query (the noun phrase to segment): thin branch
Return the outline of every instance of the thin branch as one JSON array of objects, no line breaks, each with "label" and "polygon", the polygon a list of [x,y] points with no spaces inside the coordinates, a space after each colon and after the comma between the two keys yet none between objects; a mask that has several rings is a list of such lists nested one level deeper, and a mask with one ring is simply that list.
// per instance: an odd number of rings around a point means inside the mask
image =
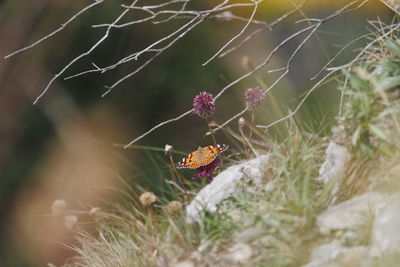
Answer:
[{"label": "thin branch", "polygon": [[288,37],[275,47],[268,55],[261,64],[260,64],[250,71],[235,80],[220,90],[220,91],[215,97],[215,99],[217,99],[227,90],[234,85],[238,83],[244,79],[251,76],[263,67],[268,64],[274,54],[287,43],[296,37],[309,30],[316,26],[315,25],[311,25],[295,33]]},{"label": "thin branch", "polygon": [[290,112],[289,114],[284,117],[273,122],[265,126],[266,125],[256,125],[256,127],[265,129],[265,130],[277,124],[290,118],[295,115],[303,104],[307,99],[312,92],[321,84],[330,76],[338,70],[333,70],[326,75],[310,89],[297,106],[294,111]]},{"label": "thin branch", "polygon": [[212,132],[215,132],[219,130],[228,124],[232,121],[234,120],[245,113],[248,109],[248,107],[247,107],[240,112],[235,115],[226,121],[215,129],[212,129]]},{"label": "thin branch", "polygon": [[248,21],[239,33],[229,40],[224,46],[220,48],[217,53],[216,53],[209,59],[204,63],[201,65],[203,66],[207,65],[210,62],[216,57],[228,46],[234,41],[242,35],[249,26],[251,23],[256,13],[259,3],[260,3],[264,0],[254,1],[254,8],[252,13],[248,20]]},{"label": "thin branch", "polygon": [[356,57],[355,57],[349,62],[340,66],[335,67],[327,68],[328,71],[332,70],[336,70],[348,67],[351,67],[354,63],[358,61],[363,54],[372,46],[376,43],[383,40],[385,38],[400,27],[400,23],[396,24],[395,25],[392,29],[380,36],[374,40],[370,42],[358,53]]},{"label": "thin branch", "polygon": [[[344,46],[322,67],[311,79],[312,80],[314,80],[319,77],[321,73],[325,70],[327,70],[328,66],[334,61],[349,47],[358,41],[363,40],[367,37],[373,35],[377,33],[378,32],[372,32],[370,33],[364,34],[351,41]],[[387,29],[393,28],[394,25],[390,25],[383,28],[386,30]]]},{"label": "thin branch", "polygon": [[68,20],[65,23],[61,24],[61,27],[33,43],[32,44],[18,50],[6,56],[5,55],[5,59],[24,51],[29,49],[48,39],[53,36],[57,33],[63,30],[68,24],[74,20],[79,16],[93,7],[102,3],[105,0],[95,0],[95,2],[89,5],[82,9]]},{"label": "thin branch", "polygon": [[186,35],[189,31],[204,21],[202,19],[196,22],[181,34],[175,39],[170,42],[169,44],[162,48],[154,55],[148,60],[134,71],[123,77],[110,86],[105,87],[109,89],[101,96],[103,97],[112,91],[113,87],[114,88],[122,82],[129,78],[130,78],[136,74],[146,66],[149,64],[158,56],[164,51],[170,47],[180,39]]},{"label": "thin branch", "polygon": [[286,13],[274,21],[269,24],[265,22],[265,27],[257,29],[250,34],[245,37],[239,44],[229,49],[222,53],[217,57],[221,58],[224,57],[229,54],[236,50],[245,44],[252,39],[257,35],[269,29],[271,30],[274,26],[283,21],[295,13],[300,9],[303,7],[307,0],[305,0],[303,3],[294,9],[287,13]]},{"label": "thin branch", "polygon": [[157,12],[153,15],[149,17],[140,20],[136,20],[122,24],[110,25],[112,24],[103,24],[93,25],[92,27],[96,28],[99,27],[107,27],[111,26],[112,27],[119,28],[126,27],[131,25],[136,24],[139,22],[143,22],[144,20],[148,20],[153,19],[160,15],[171,14],[185,15],[187,16],[191,15],[192,16],[199,16],[210,17],[212,14],[222,12],[233,8],[244,7],[250,7],[254,6],[254,4],[248,3],[239,3],[227,5],[226,4],[230,1],[226,0],[225,1],[212,9],[200,11],[190,10],[181,10],[183,11],[175,10],[162,10]]},{"label": "thin branch", "polygon": [[166,121],[160,123],[155,126],[146,132],[144,133],[140,136],[133,140],[123,147],[124,149],[129,148],[132,144],[141,139],[150,133],[162,126],[169,123],[180,120],[182,118],[192,113],[194,109],[192,109],[172,119],[170,119]]},{"label": "thin branch", "polygon": [[378,0],[385,5],[399,16],[400,14],[400,12],[393,7],[384,0]]},{"label": "thin branch", "polygon": [[[267,65],[270,60],[275,53],[287,43],[291,40],[305,32],[310,30],[314,33],[318,27],[330,20],[343,13],[337,12],[333,13],[335,14],[322,19],[316,24],[311,25],[295,33],[288,37],[275,47],[269,54],[262,63],[255,67],[254,69],[243,75],[220,90],[220,92],[216,95],[214,99],[216,100],[227,90],[234,85],[238,83],[242,80],[250,76],[266,65]],[[162,122],[129,143],[126,147],[141,139],[145,136],[153,131],[158,128],[168,123],[176,121],[182,118],[191,113],[193,109],[173,119],[166,121]],[[327,78],[337,70],[333,70],[312,88],[310,90],[305,97],[300,103],[295,112],[299,109],[302,104],[313,90]],[[267,126],[260,125],[260,128],[270,127],[294,115],[294,113],[290,113],[289,115]],[[303,41],[300,45],[304,44],[310,37],[312,35],[308,35]],[[345,7],[348,8],[358,1],[354,1]],[[296,49],[294,54],[292,54],[291,59],[297,53],[298,49]],[[271,86],[268,90],[272,90]],[[341,10],[346,10],[342,8]]]},{"label": "thin branch", "polygon": [[[39,101],[48,90],[55,80],[65,72],[69,67],[82,58],[88,55],[109,36],[109,33],[112,27],[108,27],[104,35],[87,51],[78,56],[71,61],[59,72],[55,75],[53,77],[42,92],[35,100],[32,105],[34,105]],[[124,15],[129,11],[129,9],[125,9],[114,21],[112,24],[116,24],[119,20],[121,20]],[[134,0],[131,5],[132,7],[139,0]]]}]

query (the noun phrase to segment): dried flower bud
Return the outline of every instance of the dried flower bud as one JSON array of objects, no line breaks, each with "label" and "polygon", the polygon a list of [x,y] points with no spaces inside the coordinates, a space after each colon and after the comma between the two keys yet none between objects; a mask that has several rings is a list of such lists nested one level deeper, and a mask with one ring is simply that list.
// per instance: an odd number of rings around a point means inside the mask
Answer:
[{"label": "dried flower bud", "polygon": [[51,214],[54,216],[56,216],[64,213],[66,209],[66,201],[63,199],[58,199],[53,202],[51,208]]},{"label": "dried flower bud", "polygon": [[150,192],[147,192],[143,193],[140,197],[140,202],[145,206],[150,206],[155,202],[157,198],[154,194],[155,193]]},{"label": "dried flower bud", "polygon": [[203,118],[207,118],[213,115],[215,111],[215,102],[213,97],[212,94],[205,92],[201,92],[197,95],[196,95],[193,101],[194,114],[195,114]]},{"label": "dried flower bud", "polygon": [[249,56],[244,56],[243,58],[242,56],[241,62],[242,66],[247,69],[251,70],[254,69],[252,62]]},{"label": "dried flower bud", "polygon": [[244,118],[242,117],[240,118],[239,118],[238,122],[238,126],[239,128],[243,128],[246,124],[246,122]]},{"label": "dried flower bud", "polygon": [[167,208],[166,208],[168,213],[172,214],[180,212],[182,209],[182,203],[179,201],[172,201],[168,204]]},{"label": "dried flower bud", "polygon": [[74,215],[66,215],[64,218],[64,222],[65,226],[68,230],[72,230],[75,225],[78,221],[78,217]]},{"label": "dried flower bud", "polygon": [[265,100],[266,96],[266,91],[261,89],[257,87],[258,88],[251,88],[247,89],[244,95],[245,101],[247,106],[249,110],[254,110],[258,109],[261,105],[261,103]]},{"label": "dried flower bud", "polygon": [[169,153],[171,153],[173,150],[173,146],[166,144],[165,147],[164,151],[166,155]]},{"label": "dried flower bud", "polygon": [[91,214],[92,215],[97,213],[100,209],[99,207],[92,207],[89,212],[89,214]]}]

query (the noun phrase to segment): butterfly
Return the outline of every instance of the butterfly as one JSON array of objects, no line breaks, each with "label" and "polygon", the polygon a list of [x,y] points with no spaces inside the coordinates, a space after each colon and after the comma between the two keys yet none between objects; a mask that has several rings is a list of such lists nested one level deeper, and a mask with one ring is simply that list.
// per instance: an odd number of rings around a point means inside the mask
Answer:
[{"label": "butterfly", "polygon": [[217,145],[212,145],[204,147],[200,147],[195,151],[191,153],[187,156],[177,163],[177,168],[187,168],[196,169],[202,166],[205,166],[209,164],[215,160],[218,155],[229,148],[229,146],[225,144],[219,144]]}]

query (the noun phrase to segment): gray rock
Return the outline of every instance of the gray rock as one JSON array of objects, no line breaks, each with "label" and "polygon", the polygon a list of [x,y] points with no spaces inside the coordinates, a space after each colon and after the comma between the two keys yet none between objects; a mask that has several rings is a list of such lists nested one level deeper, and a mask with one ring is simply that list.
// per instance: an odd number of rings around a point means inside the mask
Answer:
[{"label": "gray rock", "polygon": [[268,166],[268,162],[270,158],[270,154],[264,154],[246,162],[229,167],[214,178],[212,182],[203,188],[186,208],[186,217],[188,222],[190,223],[198,220],[201,212],[205,210],[212,212],[215,212],[219,203],[235,193],[245,190],[250,191],[254,188],[246,188],[239,186],[241,181],[251,181],[254,187],[261,186],[263,183],[263,178],[265,171]]},{"label": "gray rock", "polygon": [[195,266],[193,262],[189,261],[185,261],[177,263],[173,266],[176,267],[193,267]]},{"label": "gray rock", "polygon": [[319,171],[320,176],[315,180],[325,183],[325,184],[333,180],[334,181],[338,180],[344,173],[346,169],[347,164],[351,158],[350,154],[345,147],[338,144],[331,140],[326,151],[326,158]]},{"label": "gray rock", "polygon": [[369,192],[362,195],[358,196],[334,206],[331,207],[322,213],[317,217],[317,224],[321,233],[327,233],[332,230],[346,229],[355,230],[360,225],[364,223],[365,215],[371,212],[376,215],[392,201],[394,196],[390,195],[373,192]]},{"label": "gray rock", "polygon": [[[356,263],[360,263],[366,255],[368,255],[369,248],[364,246],[350,247],[343,247],[339,240],[335,240],[329,243],[323,244],[314,248],[311,254],[310,261],[308,264],[304,265],[304,267],[339,266],[360,266]],[[355,265],[347,265],[352,262]]]},{"label": "gray rock", "polygon": [[253,254],[253,250],[252,250],[251,246],[243,243],[237,243],[232,247],[228,249],[230,253],[225,256],[225,257],[233,263],[238,264],[243,264],[249,261],[249,260]]},{"label": "gray rock", "polygon": [[379,212],[376,217],[374,223],[372,230],[371,238],[372,250],[372,254],[377,255],[384,253],[400,253],[400,233],[399,229],[400,225],[400,198],[396,198],[396,199]]},{"label": "gray rock", "polygon": [[358,235],[353,231],[347,231],[340,237],[340,241],[343,246],[351,246],[349,245],[353,244],[358,241]]}]

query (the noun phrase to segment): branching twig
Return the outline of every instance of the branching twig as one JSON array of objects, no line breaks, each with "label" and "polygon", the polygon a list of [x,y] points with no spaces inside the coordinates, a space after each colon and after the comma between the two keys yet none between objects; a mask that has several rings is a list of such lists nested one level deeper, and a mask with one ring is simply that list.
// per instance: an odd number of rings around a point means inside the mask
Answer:
[{"label": "branching twig", "polygon": [[[62,70],[55,74],[34,102],[35,105],[46,93],[54,82],[58,78],[77,61],[89,55],[108,38],[111,30],[115,28],[123,28],[137,24],[151,23],[156,24],[166,23],[172,20],[182,19],[186,21],[168,34],[149,44],[144,48],[129,55],[108,66],[100,67],[93,63],[93,68],[64,78],[68,79],[91,73],[104,73],[132,61],[138,61],[139,65],[132,71],[115,82],[110,86],[106,86],[107,90],[102,96],[106,95],[119,84],[137,74],[194,29],[208,19],[245,21],[245,23],[241,30],[231,38],[214,54],[202,65],[204,66],[216,58],[221,58],[231,53],[251,40],[257,35],[269,29],[298,11],[302,8],[306,0],[302,4],[270,23],[254,19],[262,0],[253,0],[236,3],[232,3],[231,0],[224,0],[205,10],[187,10],[189,0],[170,0],[160,4],[139,6],[138,0],[134,0],[130,5],[120,5],[123,9],[118,17],[110,24],[93,25],[92,27],[106,27],[105,33],[85,52],[77,56],[62,68]],[[291,41],[303,35],[300,42],[293,51],[283,67],[268,71],[269,73],[278,71],[283,73],[266,88],[267,92],[271,90],[289,73],[292,61],[305,45],[323,24],[339,16],[361,7],[370,0],[356,0],[351,2],[324,18],[308,18],[299,20],[295,23],[309,23],[304,27],[287,37],[265,55],[261,63],[220,89],[215,97],[215,101],[228,90],[265,67],[270,63],[273,56]],[[386,27],[382,27],[382,31],[390,29],[379,37],[371,42],[355,57],[349,63],[336,67],[328,68],[339,56],[342,52],[356,42],[370,35],[371,33],[358,37],[343,47],[334,57],[330,59],[312,79],[316,79],[324,70],[329,72],[311,88],[293,111],[286,116],[268,125],[257,125],[257,127],[266,129],[293,116],[300,108],[311,93],[329,77],[342,68],[349,68],[375,43],[381,40],[400,27],[399,23]],[[56,30],[30,45],[9,54],[7,58],[33,47],[51,37],[63,29],[79,16],[93,7],[103,2],[105,0],[97,0],[81,10]],[[177,121],[191,113],[193,108],[176,117],[158,124],[124,146],[126,148],[165,124]],[[248,18],[242,17],[232,14],[231,9],[251,7],[252,11]],[[129,12],[139,12],[144,12],[145,16],[135,20],[123,23],[122,18]],[[247,108],[233,116],[213,131],[217,131],[246,112]],[[252,24],[263,26],[245,35]],[[379,1],[390,8],[399,16],[399,11],[395,10],[384,0]],[[148,59],[142,59],[144,55],[149,55]],[[342,110],[340,105],[339,114]]]},{"label": "branching twig", "polygon": [[356,62],[357,62],[364,53],[372,46],[376,43],[383,40],[385,38],[400,27],[400,23],[398,23],[387,32],[381,35],[377,38],[372,41],[371,41],[358,53],[356,57],[355,57],[349,62],[340,66],[328,68],[326,69],[329,71],[333,70],[337,70],[350,67]]},{"label": "branching twig", "polygon": [[268,29],[272,30],[272,27],[276,25],[295,13],[300,9],[303,7],[307,0],[305,0],[303,3],[291,11],[287,13],[286,13],[274,21],[269,24],[265,23],[263,28],[261,28],[257,29],[250,34],[245,37],[239,44],[221,53],[218,57],[220,58],[224,57],[229,54],[236,50],[245,44],[257,35],[263,32]]},{"label": "branching twig", "polygon": [[215,132],[219,130],[228,124],[232,121],[234,120],[245,113],[248,109],[248,107],[247,107],[244,109],[243,110],[232,117],[216,128],[211,131]]},{"label": "branching twig", "polygon": [[[87,51],[75,58],[71,61],[59,72],[51,79],[45,88],[42,92],[35,100],[32,104],[36,104],[40,99],[48,90],[55,80],[63,74],[69,67],[82,58],[88,55],[108,37],[111,29],[111,27],[108,27],[104,35]],[[116,24],[129,10],[130,9],[125,9],[114,21],[112,24]],[[132,7],[139,0],[134,0],[131,5]]]},{"label": "branching twig", "polygon": [[12,56],[29,49],[48,39],[53,36],[57,33],[63,30],[68,24],[74,20],[79,16],[93,7],[97,5],[102,3],[105,0],[95,0],[95,2],[89,5],[82,9],[76,14],[73,16],[59,27],[59,28],[49,34],[38,40],[30,45],[20,49],[4,57],[6,58],[6,59]]},{"label": "branching twig", "polygon": [[216,53],[209,59],[204,63],[201,65],[204,66],[206,65],[216,57],[228,46],[245,32],[246,29],[248,28],[252,21],[256,13],[259,3],[263,1],[264,0],[258,0],[254,2],[254,7],[251,15],[248,20],[248,21],[239,33],[229,40],[224,46],[220,48],[217,53]]},{"label": "branching twig", "polygon": [[398,15],[400,16],[400,12],[394,8],[384,0],[381,0],[379,1],[385,5],[394,12]]},{"label": "branching twig", "polygon": [[[298,36],[308,31],[311,31],[295,50],[289,59],[286,67],[280,70],[285,70],[285,73],[279,77],[277,81],[272,84],[267,90],[268,91],[272,89],[283,76],[287,74],[288,66],[298,52],[301,47],[316,31],[321,25],[334,18],[338,16],[343,14],[346,10],[359,1],[352,1],[352,2],[327,17],[323,19],[317,19],[315,24],[310,25],[303,29],[298,31],[285,39],[272,50],[267,56],[262,63],[257,66],[253,69],[222,88],[218,94],[213,98],[216,100],[227,90],[237,84],[244,79],[249,77],[268,64],[274,54],[280,49],[287,43]],[[293,116],[301,106],[307,98],[314,90],[314,89],[337,70],[333,70],[321,80],[312,87],[294,111],[285,117],[278,120],[266,126],[259,125],[261,128],[270,127]],[[152,131],[167,123],[178,120],[176,118],[182,118],[190,113],[191,111],[184,113],[178,117],[161,123],[157,125],[149,131],[140,136],[132,141],[127,145],[132,144],[145,136]],[[357,9],[367,2],[363,1],[361,4],[356,7]],[[354,10],[355,8],[350,9]]]},{"label": "branching twig", "polygon": [[160,123],[155,126],[140,136],[133,140],[123,147],[125,149],[129,147],[131,145],[137,141],[141,139],[158,128],[162,126],[171,122],[177,121],[186,116],[192,113],[193,111],[193,109],[190,110],[176,117],[166,121]]},{"label": "branching twig", "polygon": [[257,125],[258,128],[262,128],[266,130],[267,129],[277,124],[290,118],[295,115],[303,104],[307,99],[312,92],[320,85],[329,77],[338,70],[335,70],[331,71],[326,75],[311,88],[303,98],[297,106],[294,111],[290,112],[289,114],[284,117],[273,122],[267,125]]}]

